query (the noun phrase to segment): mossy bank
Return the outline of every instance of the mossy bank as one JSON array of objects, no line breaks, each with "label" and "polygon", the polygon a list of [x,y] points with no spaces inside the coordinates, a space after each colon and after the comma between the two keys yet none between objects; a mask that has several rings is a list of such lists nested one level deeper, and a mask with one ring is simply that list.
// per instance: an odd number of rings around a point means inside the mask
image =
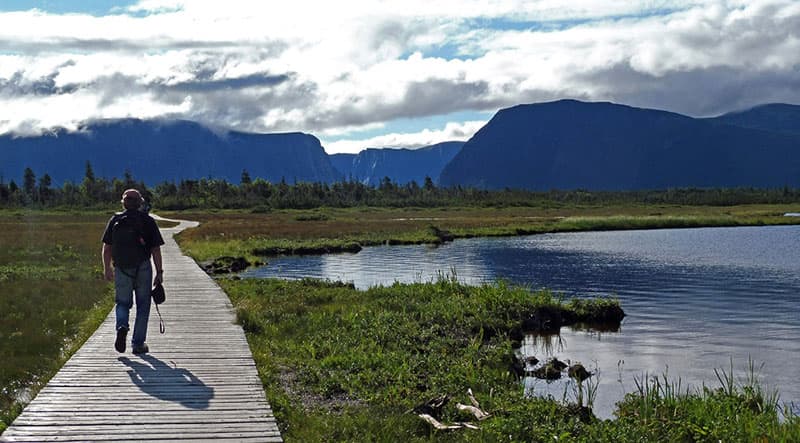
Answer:
[{"label": "mossy bank", "polygon": [[[445,278],[433,283],[402,284],[359,291],[346,284],[314,281],[250,280],[219,280],[232,300],[251,347],[270,402],[287,441],[754,441],[796,441],[800,436],[800,421],[791,416],[781,422],[778,406],[754,384],[680,395],[643,381],[641,392],[630,393],[620,405],[615,420],[597,420],[585,407],[590,401],[573,397],[566,401],[524,397],[519,375],[514,370],[513,332],[525,319],[547,308],[593,317],[618,304],[608,299],[577,302],[562,301],[546,291],[533,292],[501,283],[470,287]],[[480,429],[437,431],[414,412],[415,407],[444,395],[452,399],[437,411],[437,419],[444,423],[471,421]],[[458,409],[456,403],[470,404],[468,388],[490,418],[480,421]]]}]

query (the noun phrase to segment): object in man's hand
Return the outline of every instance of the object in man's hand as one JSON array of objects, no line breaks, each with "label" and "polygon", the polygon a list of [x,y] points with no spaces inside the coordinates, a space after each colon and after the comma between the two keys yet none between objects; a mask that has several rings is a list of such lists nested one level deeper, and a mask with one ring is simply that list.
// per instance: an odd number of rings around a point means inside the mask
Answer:
[{"label": "object in man's hand", "polygon": [[157,305],[162,304],[165,300],[165,294],[163,286],[161,283],[157,283],[152,289],[151,293],[153,300]]}]

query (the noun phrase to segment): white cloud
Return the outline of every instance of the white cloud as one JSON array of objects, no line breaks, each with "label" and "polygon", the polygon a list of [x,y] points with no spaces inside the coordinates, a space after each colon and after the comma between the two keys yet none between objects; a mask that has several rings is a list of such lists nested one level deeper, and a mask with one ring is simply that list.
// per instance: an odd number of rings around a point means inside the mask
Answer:
[{"label": "white cloud", "polygon": [[431,145],[445,141],[465,141],[472,137],[487,121],[468,121],[464,122],[448,122],[443,129],[427,129],[414,133],[392,133],[360,140],[342,140],[326,142],[323,137],[322,144],[328,154],[339,153],[356,153],[367,148],[418,148]]},{"label": "white cloud", "polygon": [[[39,11],[0,13],[0,87],[0,132],[57,126],[74,127],[84,120],[115,115],[142,117],[173,115],[222,127],[252,131],[304,131],[329,136],[381,126],[394,119],[447,114],[468,110],[492,111],[513,104],[566,97],[617,101],[699,115],[718,113],[769,101],[800,102],[800,3],[791,0],[731,1],[573,0],[462,0],[356,1],[343,8],[342,3],[301,0],[280,3],[226,0],[224,7],[212,0],[142,0],[123,13],[101,17],[77,14],[57,15]],[[388,134],[373,145],[429,145],[420,134]],[[334,145],[348,150],[357,145],[341,141]],[[69,112],[58,103],[77,103]],[[434,129],[429,134],[448,135]]]}]

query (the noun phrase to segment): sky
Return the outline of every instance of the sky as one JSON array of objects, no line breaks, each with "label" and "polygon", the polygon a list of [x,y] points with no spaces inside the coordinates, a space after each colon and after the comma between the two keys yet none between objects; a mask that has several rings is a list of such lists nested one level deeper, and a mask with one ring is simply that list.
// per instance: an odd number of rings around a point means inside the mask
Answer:
[{"label": "sky", "polygon": [[94,120],[121,118],[175,118],[196,121],[220,131],[275,132],[303,131],[319,137],[327,153],[353,153],[369,147],[418,147],[449,140],[467,140],[500,109],[518,104],[565,99],[612,102],[706,117],[774,102],[800,104],[800,0],[713,1],[693,0],[389,0],[314,1],[212,0],[0,0],[0,134],[35,135],[63,128],[73,131]]}]

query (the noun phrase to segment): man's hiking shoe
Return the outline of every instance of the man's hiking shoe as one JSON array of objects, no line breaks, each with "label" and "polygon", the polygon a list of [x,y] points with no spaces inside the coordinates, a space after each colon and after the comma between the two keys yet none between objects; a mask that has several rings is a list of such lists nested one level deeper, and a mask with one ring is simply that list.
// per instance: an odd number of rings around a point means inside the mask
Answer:
[{"label": "man's hiking shoe", "polygon": [[144,343],[140,345],[133,345],[132,353],[135,354],[144,354],[149,352],[149,348],[148,348],[147,344]]},{"label": "man's hiking shoe", "polygon": [[128,329],[124,327],[120,327],[117,331],[115,343],[114,345],[116,350],[120,353],[124,353],[126,349],[126,340]]}]

